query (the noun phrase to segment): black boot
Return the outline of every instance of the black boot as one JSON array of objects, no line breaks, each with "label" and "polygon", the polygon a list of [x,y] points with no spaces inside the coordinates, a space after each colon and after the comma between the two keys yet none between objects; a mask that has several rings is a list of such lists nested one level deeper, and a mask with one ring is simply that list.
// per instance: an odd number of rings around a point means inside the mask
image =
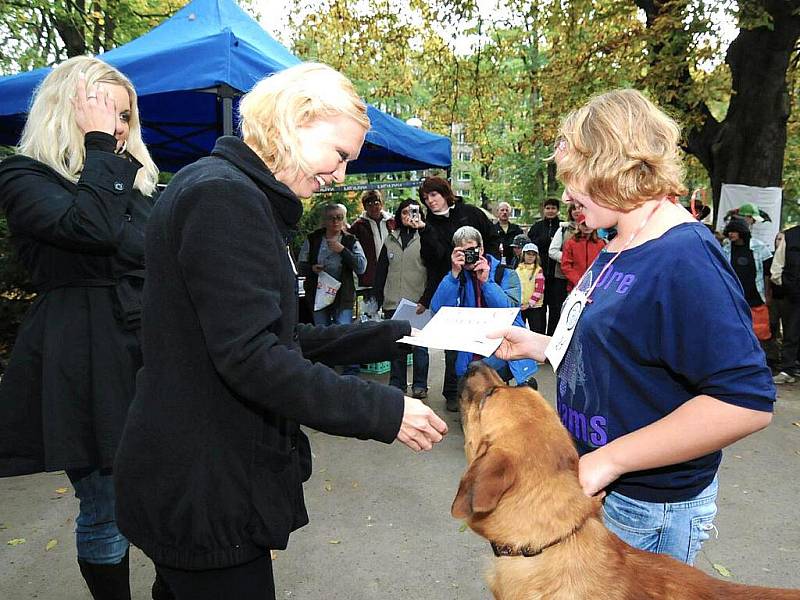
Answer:
[{"label": "black boot", "polygon": [[161,576],[156,568],[156,575],[155,580],[151,589],[152,600],[174,600],[175,597],[169,588],[165,580]]},{"label": "black boot", "polygon": [[118,564],[94,564],[79,559],[78,563],[82,574],[92,595],[95,600],[131,600],[129,577],[129,556],[127,550],[125,556]]}]

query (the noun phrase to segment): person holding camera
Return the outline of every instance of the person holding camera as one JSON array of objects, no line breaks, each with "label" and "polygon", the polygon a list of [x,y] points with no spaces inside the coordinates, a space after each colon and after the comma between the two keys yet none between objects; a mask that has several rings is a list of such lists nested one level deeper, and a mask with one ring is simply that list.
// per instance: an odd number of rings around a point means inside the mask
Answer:
[{"label": "person holding camera", "polygon": [[[462,226],[471,226],[481,233],[484,251],[499,258],[499,239],[485,213],[476,206],[466,203],[460,198],[456,197],[448,181],[439,177],[427,177],[419,188],[420,199],[428,209],[425,220],[427,225],[420,231],[422,244],[421,251],[428,270],[428,278],[425,291],[420,302],[424,307],[428,307],[440,281],[451,269],[450,258],[453,248],[452,241],[454,233]],[[452,413],[458,410],[457,376],[455,371],[456,351],[445,350],[445,366],[442,390],[448,408]]]},{"label": "person holding camera", "polygon": [[[402,298],[417,301],[417,313],[421,314],[425,309],[420,300],[424,291],[427,278],[427,267],[420,251],[421,243],[419,231],[425,228],[425,223],[421,217],[420,207],[414,200],[406,199],[400,203],[395,213],[393,222],[397,225],[387,236],[379,256],[374,284],[375,296],[379,306],[383,308],[384,317],[390,320]],[[422,399],[427,398],[429,357],[427,348],[414,346],[412,350],[413,362],[412,397]],[[405,392],[407,385],[407,368],[406,357],[392,359],[389,384]]]},{"label": "person holding camera", "polygon": [[[517,273],[501,264],[494,256],[484,253],[482,236],[474,227],[466,226],[456,230],[452,240],[454,248],[451,254],[451,270],[441,281],[431,301],[431,309],[434,313],[444,306],[500,308],[520,307],[521,285]],[[458,378],[464,375],[471,361],[481,359],[491,367],[507,382],[513,377],[518,385],[527,384],[536,389],[537,385],[534,376],[538,369],[536,361],[529,359],[506,361],[493,357],[481,358],[469,352],[458,352],[455,361],[455,373]],[[524,328],[525,324],[521,315],[517,314],[513,325]],[[447,409],[454,413],[458,408],[452,409],[448,402]]]}]

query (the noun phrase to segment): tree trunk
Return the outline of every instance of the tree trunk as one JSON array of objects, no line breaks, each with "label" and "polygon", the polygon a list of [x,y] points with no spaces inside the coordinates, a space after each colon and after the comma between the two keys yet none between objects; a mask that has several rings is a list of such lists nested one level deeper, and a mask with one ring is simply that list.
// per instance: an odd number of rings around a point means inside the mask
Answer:
[{"label": "tree trunk", "polygon": [[77,0],[73,3],[74,9],[60,17],[55,16],[55,13],[51,13],[53,27],[58,31],[59,36],[65,45],[66,54],[69,58],[85,54],[87,49],[85,23],[83,19],[83,15],[86,5],[84,0]]},{"label": "tree trunk", "polygon": [[[717,121],[702,100],[688,106],[684,99],[694,97],[690,89],[692,82],[687,61],[673,82],[669,103],[691,117],[693,112],[698,124],[685,131],[686,150],[698,158],[711,178],[715,214],[718,209],[722,183],[741,184],[760,187],[782,186],[783,164],[791,105],[786,82],[791,55],[800,34],[800,17],[794,13],[800,6],[800,1],[764,0],[760,3],[772,18],[772,28],[764,26],[748,30],[742,30],[729,47],[726,56],[732,77],[731,97],[727,114],[722,122]],[[670,6],[659,1],[637,0],[637,4],[647,12],[648,27],[654,27],[656,21]],[[660,41],[650,45],[654,52],[652,68],[658,70]],[[682,36],[682,31],[675,31],[673,35]]]}]

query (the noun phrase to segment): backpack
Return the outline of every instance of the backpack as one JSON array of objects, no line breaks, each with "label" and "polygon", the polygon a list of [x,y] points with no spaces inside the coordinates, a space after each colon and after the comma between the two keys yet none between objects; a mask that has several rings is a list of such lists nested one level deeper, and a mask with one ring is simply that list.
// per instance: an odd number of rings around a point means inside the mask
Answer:
[{"label": "backpack", "polygon": [[506,267],[503,263],[499,263],[496,268],[494,276],[494,281],[497,285],[501,286],[505,271]]}]

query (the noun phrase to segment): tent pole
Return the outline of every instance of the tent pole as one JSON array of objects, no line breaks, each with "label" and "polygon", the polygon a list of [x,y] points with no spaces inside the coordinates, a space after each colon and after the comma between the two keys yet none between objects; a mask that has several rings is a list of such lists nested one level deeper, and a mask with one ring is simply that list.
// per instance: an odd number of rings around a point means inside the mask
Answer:
[{"label": "tent pole", "polygon": [[233,98],[239,93],[233,88],[226,84],[221,84],[216,90],[217,96],[222,102],[222,135],[233,135]]},{"label": "tent pole", "polygon": [[232,135],[233,131],[232,101],[232,98],[227,97],[223,97],[222,101],[223,103],[223,135],[227,136]]}]

